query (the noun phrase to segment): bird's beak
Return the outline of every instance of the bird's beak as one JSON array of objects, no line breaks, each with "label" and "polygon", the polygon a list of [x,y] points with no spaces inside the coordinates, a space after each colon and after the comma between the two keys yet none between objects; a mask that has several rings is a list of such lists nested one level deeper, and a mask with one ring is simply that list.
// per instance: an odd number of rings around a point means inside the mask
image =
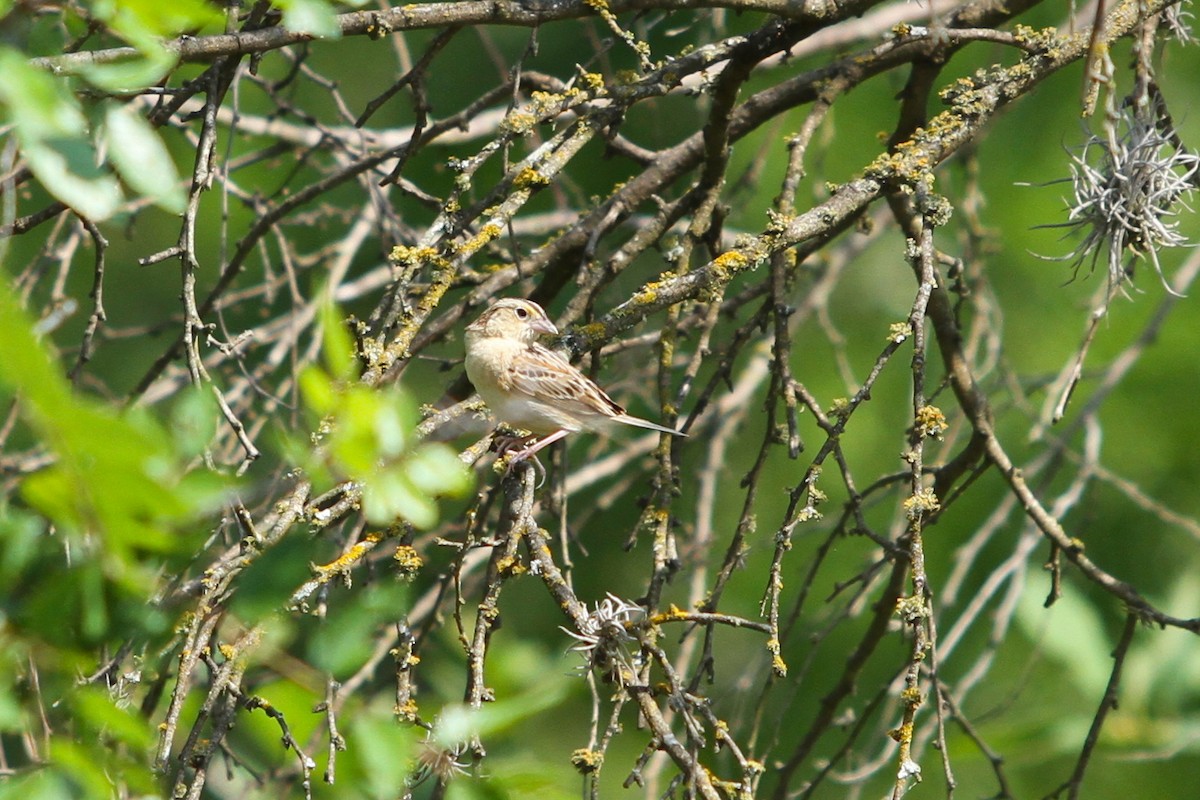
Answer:
[{"label": "bird's beak", "polygon": [[549,319],[542,317],[543,318],[533,320],[530,324],[530,328],[540,334],[553,335],[557,335],[559,332],[557,328]]}]

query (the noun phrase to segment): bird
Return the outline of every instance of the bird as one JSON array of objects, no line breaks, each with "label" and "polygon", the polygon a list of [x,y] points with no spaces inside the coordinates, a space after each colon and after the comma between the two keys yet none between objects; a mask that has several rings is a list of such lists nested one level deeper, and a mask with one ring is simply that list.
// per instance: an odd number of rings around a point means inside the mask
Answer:
[{"label": "bird", "polygon": [[507,425],[529,431],[538,438],[513,456],[509,463],[510,468],[571,433],[582,431],[600,431],[622,424],[679,436],[688,434],[629,414],[593,381],[561,355],[539,343],[542,335],[557,335],[559,331],[539,305],[529,300],[508,298],[496,301],[465,329],[465,367],[468,378],[496,418]]}]

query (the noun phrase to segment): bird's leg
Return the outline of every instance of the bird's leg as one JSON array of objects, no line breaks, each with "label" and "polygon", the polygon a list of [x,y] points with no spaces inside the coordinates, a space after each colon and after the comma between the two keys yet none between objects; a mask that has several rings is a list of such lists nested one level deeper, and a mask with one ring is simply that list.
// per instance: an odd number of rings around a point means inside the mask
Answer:
[{"label": "bird's leg", "polygon": [[524,431],[514,432],[506,426],[501,425],[496,431],[489,449],[501,455],[519,446],[524,446],[534,441],[536,437]]},{"label": "bird's leg", "polygon": [[525,448],[519,452],[513,457],[513,461],[518,461],[530,457],[551,444],[567,436],[571,431],[563,429],[540,439]]},{"label": "bird's leg", "polygon": [[547,476],[546,470],[537,457],[528,457],[524,458],[519,461],[514,457],[510,460],[505,472],[505,479],[511,476],[518,465],[528,462],[534,469],[537,476],[537,482],[534,489],[540,489],[545,483]]},{"label": "bird's leg", "polygon": [[[563,438],[568,435],[571,431],[563,429],[547,436],[527,446],[510,458],[508,469],[510,473],[515,465],[533,456],[539,451],[551,444]],[[534,463],[538,463],[536,459]]]}]

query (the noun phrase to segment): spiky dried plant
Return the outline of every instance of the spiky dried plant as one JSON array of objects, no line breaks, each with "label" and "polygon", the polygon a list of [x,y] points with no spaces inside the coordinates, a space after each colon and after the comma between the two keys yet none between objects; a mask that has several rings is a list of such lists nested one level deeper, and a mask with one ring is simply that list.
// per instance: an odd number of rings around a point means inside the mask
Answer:
[{"label": "spiky dried plant", "polygon": [[587,661],[586,669],[597,666],[609,671],[616,680],[623,680],[626,676],[634,674],[635,668],[628,655],[627,646],[636,639],[628,630],[628,625],[645,615],[644,608],[617,597],[610,593],[607,598],[597,603],[594,611],[583,620],[577,633],[566,628],[560,628],[579,643],[570,649],[583,654]]},{"label": "spiky dried plant", "polygon": [[1083,232],[1083,239],[1067,257],[1076,272],[1088,260],[1092,270],[1102,254],[1106,255],[1109,283],[1114,287],[1132,279],[1134,263],[1139,259],[1148,259],[1165,286],[1169,286],[1159,258],[1160,249],[1188,246],[1192,243],[1180,229],[1179,210],[1192,210],[1188,203],[1200,177],[1200,158],[1184,149],[1164,114],[1151,118],[1127,110],[1107,134],[1093,134],[1072,158],[1072,181],[1074,193],[1067,222],[1061,226]]}]

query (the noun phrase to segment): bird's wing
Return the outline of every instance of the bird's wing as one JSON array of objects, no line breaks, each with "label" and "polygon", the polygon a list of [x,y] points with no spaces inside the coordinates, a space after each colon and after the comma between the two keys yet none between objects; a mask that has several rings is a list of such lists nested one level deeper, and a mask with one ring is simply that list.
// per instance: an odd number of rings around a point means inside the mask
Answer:
[{"label": "bird's wing", "polygon": [[605,393],[598,386],[563,357],[539,344],[535,344],[515,358],[512,365],[512,383],[515,390],[541,402],[561,405],[570,412],[612,417],[624,415],[626,411]]}]

